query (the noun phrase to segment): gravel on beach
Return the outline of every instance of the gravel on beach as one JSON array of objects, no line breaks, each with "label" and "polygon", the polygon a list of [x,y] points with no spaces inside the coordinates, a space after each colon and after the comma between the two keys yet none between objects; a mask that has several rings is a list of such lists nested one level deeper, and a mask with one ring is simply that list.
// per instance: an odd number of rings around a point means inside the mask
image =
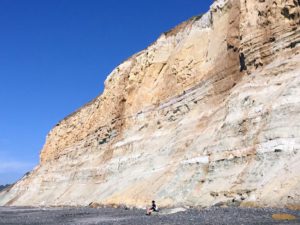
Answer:
[{"label": "gravel on beach", "polygon": [[[146,216],[144,210],[132,209],[98,208],[100,209],[88,208],[40,208],[18,207],[0,207],[0,225],[54,225],[78,225],[105,224],[109,225],[116,224],[145,225],[147,224],[166,225],[185,225],[198,224],[223,225],[228,224],[237,225],[241,224],[246,225],[258,224],[262,225],[281,224],[300,224],[300,211],[294,211],[286,209],[274,209],[266,208],[262,209],[248,208],[211,208],[199,210],[193,209],[189,209],[183,212],[179,212],[171,214],[158,213],[157,215]],[[277,213],[287,213],[296,216],[296,220],[281,220],[277,221],[272,219],[272,215]]]}]

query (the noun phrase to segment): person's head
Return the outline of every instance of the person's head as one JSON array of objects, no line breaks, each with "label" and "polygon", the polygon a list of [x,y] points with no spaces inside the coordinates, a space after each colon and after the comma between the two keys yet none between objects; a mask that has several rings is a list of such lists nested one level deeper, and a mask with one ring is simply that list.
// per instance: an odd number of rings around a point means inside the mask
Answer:
[{"label": "person's head", "polygon": [[155,203],[154,199],[153,201],[152,199],[152,203]]}]

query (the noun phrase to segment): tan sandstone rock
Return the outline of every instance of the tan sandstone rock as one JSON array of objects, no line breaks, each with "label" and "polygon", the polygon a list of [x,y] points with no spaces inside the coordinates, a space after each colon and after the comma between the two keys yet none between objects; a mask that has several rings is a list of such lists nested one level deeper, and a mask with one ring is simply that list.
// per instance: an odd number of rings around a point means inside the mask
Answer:
[{"label": "tan sandstone rock", "polygon": [[287,0],[218,0],[213,3],[209,12],[201,16],[192,18],[172,30],[161,35],[155,43],[122,63],[107,78],[103,94],[61,121],[50,132],[40,156],[40,164],[28,175],[20,180],[10,189],[0,193],[0,205],[46,205],[50,206],[69,205],[129,205],[142,207],[154,198],[160,206],[194,206],[229,205],[282,207],[300,204],[300,38],[299,1]]}]

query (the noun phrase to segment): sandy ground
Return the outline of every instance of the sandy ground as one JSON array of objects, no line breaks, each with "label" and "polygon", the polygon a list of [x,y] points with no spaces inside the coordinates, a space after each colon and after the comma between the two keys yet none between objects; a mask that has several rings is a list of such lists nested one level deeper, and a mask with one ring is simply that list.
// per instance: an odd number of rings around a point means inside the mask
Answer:
[{"label": "sandy ground", "polygon": [[[13,207],[0,207],[0,225],[15,225],[20,224],[24,225],[28,224],[33,225],[54,225],[61,224],[70,225],[79,224],[83,225],[98,224],[127,224],[134,225],[159,224],[169,225],[178,224],[182,225],[199,224],[211,224],[215,225],[232,224],[236,225],[237,224],[258,224],[262,225],[273,224],[300,224],[300,211],[294,211],[283,209],[259,209],[225,208],[213,208],[201,210],[192,210],[190,209],[183,212],[179,212],[170,214],[172,210],[163,210],[157,215],[146,216],[144,210],[133,210],[106,208],[97,209],[89,208],[35,208]],[[288,213],[297,217],[297,220],[287,221],[277,221],[272,219],[272,215],[276,213]]]}]

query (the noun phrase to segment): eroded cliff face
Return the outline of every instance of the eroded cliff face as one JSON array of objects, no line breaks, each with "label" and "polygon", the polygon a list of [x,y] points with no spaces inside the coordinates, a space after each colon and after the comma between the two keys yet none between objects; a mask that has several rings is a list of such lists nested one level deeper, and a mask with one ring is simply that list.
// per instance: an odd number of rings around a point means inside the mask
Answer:
[{"label": "eroded cliff face", "polygon": [[160,206],[188,205],[193,206],[209,206],[217,204],[235,204],[245,206],[255,206],[296,207],[300,205],[300,41],[299,0],[217,0],[211,7],[210,11],[202,16],[192,18],[172,30],[161,35],[155,43],[118,66],[107,78],[103,94],[57,124],[49,134],[41,154],[40,164],[28,175],[15,184],[11,189],[0,194],[0,205],[87,205],[91,203],[132,205],[142,207],[152,199],[156,199]]}]

